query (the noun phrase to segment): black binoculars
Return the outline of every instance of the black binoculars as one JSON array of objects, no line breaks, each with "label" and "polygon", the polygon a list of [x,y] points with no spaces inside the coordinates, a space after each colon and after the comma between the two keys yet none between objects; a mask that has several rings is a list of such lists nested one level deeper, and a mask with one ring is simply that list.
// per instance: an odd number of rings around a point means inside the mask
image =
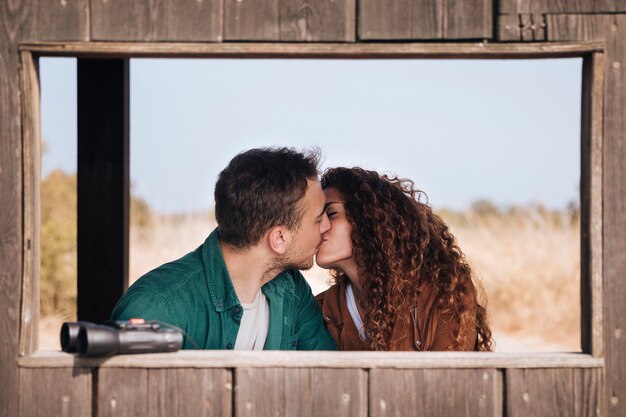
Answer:
[{"label": "black binoculars", "polygon": [[87,357],[103,357],[121,354],[173,352],[181,349],[183,342],[183,333],[179,328],[163,326],[158,322],[139,319],[132,319],[127,321],[110,321],[100,325],[89,322],[65,322],[62,326],[60,336],[62,351],[70,353],[76,353],[80,356]]}]

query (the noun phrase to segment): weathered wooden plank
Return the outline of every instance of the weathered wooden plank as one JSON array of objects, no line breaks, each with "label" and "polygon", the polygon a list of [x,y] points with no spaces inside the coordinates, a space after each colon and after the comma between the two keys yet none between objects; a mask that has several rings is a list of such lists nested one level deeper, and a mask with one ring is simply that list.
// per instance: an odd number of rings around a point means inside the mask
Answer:
[{"label": "weathered wooden plank", "polygon": [[498,17],[497,38],[501,41],[531,41],[531,42],[546,41],[547,32],[547,27],[546,16],[541,14],[522,14],[518,15],[501,15]]},{"label": "weathered wooden plank", "polygon": [[[299,416],[303,417],[340,416],[367,416],[367,373],[361,369],[269,368],[236,368],[235,373],[235,413],[236,417],[249,416]],[[265,390],[261,387],[272,387]]]},{"label": "weathered wooden plank", "polygon": [[279,18],[280,26],[279,32],[281,41],[335,41],[354,42],[356,38],[356,0],[339,0],[335,1],[321,0],[280,0]]},{"label": "weathered wooden plank", "polygon": [[225,0],[224,27],[224,36],[225,40],[278,41],[298,41],[302,42],[317,41],[327,41],[351,42],[355,41],[356,0],[338,0],[334,1],[322,0]]},{"label": "weathered wooden plank", "polygon": [[511,41],[518,42],[522,40],[521,29],[521,23],[519,15],[499,15],[497,19],[497,26],[496,30],[497,34],[497,39],[500,41]]},{"label": "weathered wooden plank", "polygon": [[[421,24],[414,25],[414,19],[413,15],[416,11],[415,0],[390,0],[383,2],[376,0],[359,0],[359,23],[358,28],[359,38],[364,40],[373,39],[412,39],[414,31],[422,38],[435,38],[440,36],[437,18],[437,4],[433,2],[423,2],[421,15],[422,19]],[[432,10],[427,10],[429,5]]]},{"label": "weathered wooden plank", "polygon": [[0,303],[2,310],[0,317],[0,332],[2,339],[0,346],[0,380],[3,386],[0,390],[0,417],[12,417],[18,414],[19,384],[19,377],[17,364],[20,321],[20,311],[23,259],[23,225],[22,174],[21,109],[20,95],[18,91],[20,85],[18,45],[22,29],[23,17],[29,13],[25,3],[1,1],[0,6],[0,237]]},{"label": "weathered wooden plank", "polygon": [[359,38],[366,40],[430,39],[492,39],[492,1],[488,0],[395,0],[383,2],[376,0],[362,0],[359,5]]},{"label": "weathered wooden plank", "polygon": [[446,10],[443,16],[443,39],[489,39],[493,38],[493,0],[447,0],[443,3],[446,5]]},{"label": "weathered wooden plank", "polygon": [[435,417],[460,416],[487,416],[500,417],[502,413],[502,373],[495,369],[429,369],[425,370],[370,370],[370,390],[369,394],[370,414],[373,417],[418,415]]},{"label": "weathered wooden plank", "polygon": [[626,258],[624,254],[626,250],[626,91],[626,39],[622,33],[626,28],[626,15],[562,15],[549,17],[549,38],[556,41],[567,40],[606,40],[605,67],[605,93],[604,104],[602,184],[602,252],[604,352],[606,360],[606,386],[607,416],[622,416],[626,400],[626,337],[624,333],[624,324],[626,320],[626,306],[623,301],[626,290]]},{"label": "weathered wooden plank", "polygon": [[597,356],[603,356],[602,289],[602,153],[604,82],[605,59],[603,53],[594,53],[584,58],[583,70],[581,124],[581,175],[580,192],[581,214],[581,343],[582,351]]},{"label": "weathered wooden plank", "polygon": [[152,369],[148,371],[148,417],[168,417],[173,416],[186,417],[216,416],[230,417],[232,413],[232,371],[225,369],[198,369],[181,368],[177,369]]},{"label": "weathered wooden plank", "polygon": [[528,416],[545,416],[594,417],[600,414],[602,399],[600,395],[602,380],[602,369],[527,369],[519,370],[513,369],[505,371],[506,377],[506,413],[507,417]]},{"label": "weathered wooden plank", "polygon": [[277,41],[280,39],[279,26],[279,12],[280,14],[279,0],[224,0],[224,40],[244,40],[257,41],[261,40],[272,41]]},{"label": "weathered wooden plank", "polygon": [[99,369],[97,372],[97,413],[98,417],[105,417],[109,416],[122,417],[148,417],[148,369]]},{"label": "weathered wooden plank", "polygon": [[78,225],[77,234],[78,278],[77,317],[83,321],[102,322],[108,319],[113,308],[128,285],[129,168],[129,73],[128,60],[78,59],[77,68],[78,92],[78,161],[77,165]]},{"label": "weathered wooden plank", "polygon": [[604,367],[604,359],[578,353],[548,353],[528,352],[523,354],[508,352],[387,352],[383,355],[377,352],[359,351],[355,352],[341,351],[336,352],[268,351],[257,352],[184,350],[175,353],[131,355],[121,355],[106,359],[80,358],[62,352],[50,351],[37,352],[29,357],[19,358],[20,367],[64,367],[73,365],[79,367],[124,368],[170,368],[183,367],[188,368],[277,367],[300,368],[308,367],[321,368],[381,368],[404,369],[477,368],[599,368]]},{"label": "weathered wooden plank", "polygon": [[622,12],[626,11],[626,0],[499,0],[499,14],[536,13],[565,14],[572,13],[593,13]]},{"label": "weathered wooden plank", "polygon": [[24,20],[24,29],[22,37],[23,41],[31,40],[46,41],[85,41],[89,40],[89,0],[72,0],[50,1],[30,0],[29,14]]},{"label": "weathered wooden plank", "polygon": [[222,26],[223,0],[139,0],[135,1],[121,0],[92,0],[90,9],[91,35],[92,40],[119,41],[222,41]]},{"label": "weathered wooden plank", "polygon": [[92,374],[90,369],[57,368],[27,369],[21,368],[20,373],[20,416],[27,417],[74,416],[78,417],[91,415],[92,401]]},{"label": "weathered wooden plank", "polygon": [[605,82],[606,87],[603,158],[603,236],[604,311],[604,350],[607,360],[607,393],[609,417],[623,416],[626,409],[626,305],[623,300],[626,295],[626,132],[626,37],[623,32],[626,28],[626,15],[615,15],[607,36],[607,68]]},{"label": "weathered wooden plank", "polygon": [[443,58],[449,59],[462,58],[485,59],[524,58],[545,58],[572,57],[603,50],[605,45],[601,42],[535,43],[531,44],[515,43],[486,43],[482,42],[460,43],[380,43],[376,42],[366,43],[243,43],[235,42],[213,43],[136,43],[91,42],[93,43],[39,43],[22,45],[21,49],[48,55],[111,58],[138,57],[168,57],[172,58],[201,57],[213,58],[217,57],[262,58],[293,57],[310,58]]},{"label": "weathered wooden plank", "polygon": [[548,30],[548,41],[571,41],[575,40],[584,41],[603,41],[611,29],[614,22],[614,17],[610,15],[592,15],[570,14],[571,15],[562,14],[560,15],[547,15],[546,18]]},{"label": "weathered wooden plank", "polygon": [[23,127],[23,143],[24,165],[23,171],[24,179],[24,263],[22,283],[22,293],[20,342],[19,353],[22,356],[33,353],[37,348],[39,331],[38,325],[40,298],[39,289],[40,253],[40,194],[41,162],[40,117],[40,90],[37,63],[30,52],[21,52],[21,76]]}]

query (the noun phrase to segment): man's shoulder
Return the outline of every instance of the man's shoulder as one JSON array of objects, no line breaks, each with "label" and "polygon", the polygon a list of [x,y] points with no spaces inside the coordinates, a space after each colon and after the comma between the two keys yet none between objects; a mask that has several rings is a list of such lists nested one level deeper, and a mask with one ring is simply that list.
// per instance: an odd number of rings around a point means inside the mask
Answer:
[{"label": "man's shoulder", "polygon": [[138,279],[129,289],[129,291],[150,292],[164,296],[168,296],[177,291],[190,285],[196,284],[198,280],[204,279],[204,270],[201,257],[197,249],[176,260],[164,264],[148,272]]},{"label": "man's shoulder", "polygon": [[132,316],[166,321],[173,320],[181,325],[186,315],[187,306],[191,305],[202,294],[206,294],[202,287],[206,287],[202,262],[196,250],[174,261],[162,265],[147,273],[137,280],[124,294],[117,304],[112,314],[112,319],[125,319]]}]

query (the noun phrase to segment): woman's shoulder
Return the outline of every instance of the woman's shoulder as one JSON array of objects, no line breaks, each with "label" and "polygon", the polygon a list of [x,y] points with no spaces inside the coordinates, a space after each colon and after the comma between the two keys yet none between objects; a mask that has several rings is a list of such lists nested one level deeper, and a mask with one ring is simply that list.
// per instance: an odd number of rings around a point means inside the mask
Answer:
[{"label": "woman's shoulder", "polygon": [[318,303],[322,306],[325,302],[327,300],[330,302],[336,301],[341,293],[341,288],[340,290],[341,283],[335,283],[330,287],[326,290],[316,295],[315,297]]},{"label": "woman's shoulder", "polygon": [[345,311],[345,284],[340,282],[333,285],[325,291],[317,295],[316,299],[324,317],[327,322],[332,322],[338,324],[345,322],[343,318]]}]

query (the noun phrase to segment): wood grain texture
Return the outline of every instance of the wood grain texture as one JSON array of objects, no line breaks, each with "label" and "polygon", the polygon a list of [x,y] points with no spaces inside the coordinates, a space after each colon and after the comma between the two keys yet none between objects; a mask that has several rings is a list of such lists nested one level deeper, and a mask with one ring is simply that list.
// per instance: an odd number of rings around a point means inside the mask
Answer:
[{"label": "wood grain texture", "polygon": [[497,36],[498,40],[503,41],[530,41],[532,42],[545,41],[547,35],[546,31],[547,25],[545,15],[539,14],[522,14],[518,15],[498,15]]},{"label": "wood grain texture", "polygon": [[572,14],[568,15],[562,14],[560,15],[547,15],[546,19],[548,30],[548,41],[554,42],[569,41],[604,41],[607,35],[611,29],[615,18],[610,15],[598,15],[594,16],[590,15]]},{"label": "wood grain texture", "polygon": [[30,0],[29,14],[24,23],[24,29],[22,37],[23,41],[33,40],[46,41],[85,41],[89,40],[89,0]]},{"label": "wood grain texture", "polygon": [[365,40],[435,39],[491,39],[493,30],[492,17],[492,0],[394,0],[382,2],[377,0],[362,0],[359,4],[359,38]]},{"label": "wood grain texture", "polygon": [[0,417],[14,417],[18,414],[19,384],[18,369],[17,365],[20,321],[20,305],[22,292],[23,244],[22,164],[23,152],[21,138],[21,111],[18,45],[23,27],[24,20],[28,14],[28,4],[20,1],[1,1],[0,6],[0,305],[2,309],[0,316],[0,333],[2,337],[0,344],[0,378],[2,385],[0,392]]},{"label": "wood grain texture", "polygon": [[580,192],[581,214],[581,343],[582,351],[599,357],[604,355],[603,342],[602,281],[602,174],[604,87],[605,58],[603,53],[595,53],[584,57],[583,64],[582,101],[581,118],[581,173]]},{"label": "wood grain texture", "polygon": [[91,0],[90,5],[91,39],[98,41],[176,41],[202,41],[213,42],[222,40],[222,28],[223,0]]},{"label": "wood grain texture", "polygon": [[499,14],[505,14],[528,13],[549,13],[553,14],[586,13],[626,12],[626,0],[499,0]]},{"label": "wood grain texture", "polygon": [[244,40],[261,41],[313,42],[320,41],[354,42],[356,37],[355,33],[356,17],[356,0],[225,0],[224,25],[224,39],[229,40],[246,41]]},{"label": "wood grain texture", "polygon": [[604,352],[606,360],[606,385],[605,406],[609,417],[623,416],[626,400],[626,305],[623,300],[626,295],[626,233],[626,38],[626,15],[562,15],[549,17],[548,30],[550,40],[558,41],[577,40],[602,40],[606,41],[605,68],[605,86],[603,134],[602,225],[603,321],[604,341]]},{"label": "wood grain texture", "polygon": [[625,330],[626,314],[626,306],[623,299],[626,294],[626,256],[626,166],[626,74],[626,15],[560,15],[548,17],[548,31],[550,40],[559,41],[582,40],[604,40],[606,44],[604,83],[604,117],[602,155],[602,265],[604,352],[606,360],[606,380],[605,405],[608,417],[621,416],[626,402],[626,334]]},{"label": "wood grain texture", "polygon": [[268,368],[253,369],[249,368],[236,368],[235,373],[235,417],[251,416],[299,416],[304,417],[367,416],[367,373],[362,369]]},{"label": "wood grain texture", "polygon": [[604,311],[604,350],[606,354],[608,417],[624,416],[626,412],[626,305],[624,301],[626,294],[626,129],[626,15],[615,15],[608,29],[607,42],[607,68],[605,76],[605,105],[603,164],[603,240]]},{"label": "wood grain texture", "polygon": [[377,42],[361,43],[250,43],[236,42],[212,43],[122,43],[105,42],[79,43],[44,43],[21,44],[21,50],[56,56],[68,56],[108,58],[147,57],[191,58],[325,58],[441,58],[450,59],[461,58],[484,59],[577,57],[588,53],[604,50],[604,44],[600,42],[575,42],[561,43],[551,42],[526,44],[522,43],[487,43],[483,42],[447,43],[381,43]]},{"label": "wood grain texture", "polygon": [[39,279],[40,265],[40,226],[41,222],[40,193],[41,174],[40,103],[40,89],[38,73],[38,63],[30,52],[22,52],[20,77],[22,93],[23,135],[23,143],[24,165],[23,171],[24,181],[24,244],[23,251],[24,261],[22,284],[22,294],[20,340],[19,355],[23,356],[32,353],[38,349],[40,291]]},{"label": "wood grain texture", "polygon": [[[359,23],[358,27],[359,39],[367,40],[372,39],[413,39],[414,29],[421,38],[435,38],[440,36],[437,17],[439,13],[436,2],[424,2],[422,9],[422,25],[415,25],[413,16],[419,3],[413,0],[388,0],[384,2],[376,0],[359,0]],[[431,9],[427,9],[429,5]]]},{"label": "wood grain texture", "polygon": [[501,368],[598,368],[604,367],[604,359],[578,353],[546,353],[528,352],[524,353],[472,352],[399,352],[335,351],[263,351],[259,352],[218,350],[214,351],[192,350],[183,350],[173,353],[130,355],[120,355],[109,358],[79,358],[74,355],[56,351],[40,351],[19,360],[19,367],[65,367],[69,366],[84,367],[117,368],[229,368],[237,367],[258,368],[284,367],[289,368],[368,368],[411,369],[484,368],[496,369]]},{"label": "wood grain texture", "polygon": [[280,39],[279,28],[280,4],[279,0],[224,0],[224,40],[277,41]]},{"label": "wood grain texture", "polygon": [[92,374],[90,369],[59,368],[53,369],[41,368],[43,369],[20,369],[20,416],[27,417],[55,417],[59,416],[68,417],[74,416],[78,417],[91,415],[92,401]]},{"label": "wood grain texture", "polygon": [[371,417],[402,416],[418,415],[435,417],[460,416],[502,416],[502,373],[497,369],[431,369],[429,370],[370,370],[370,391],[369,395],[370,413]]},{"label": "wood grain texture", "polygon": [[493,36],[493,0],[446,0],[443,18],[443,39],[491,39]]},{"label": "wood grain texture", "polygon": [[520,20],[519,15],[499,15],[497,19],[497,23],[496,27],[497,37],[498,41],[503,41],[505,42],[510,41],[517,42],[521,41],[521,24]]},{"label": "wood grain texture", "polygon": [[324,0],[280,0],[280,41],[335,41],[354,42],[356,38],[356,0],[338,0],[334,1]]},{"label": "wood grain texture", "polygon": [[97,417],[148,417],[148,369],[99,369],[97,375]]},{"label": "wood grain texture", "polygon": [[148,417],[168,417],[172,416],[187,417],[230,417],[232,413],[232,371],[225,369],[198,369],[181,368],[177,369],[152,369],[148,371]]},{"label": "wood grain texture", "polygon": [[600,414],[602,400],[600,396],[602,381],[602,371],[598,369],[526,369],[522,370],[506,370],[506,417],[533,416],[543,416],[594,417]]}]

